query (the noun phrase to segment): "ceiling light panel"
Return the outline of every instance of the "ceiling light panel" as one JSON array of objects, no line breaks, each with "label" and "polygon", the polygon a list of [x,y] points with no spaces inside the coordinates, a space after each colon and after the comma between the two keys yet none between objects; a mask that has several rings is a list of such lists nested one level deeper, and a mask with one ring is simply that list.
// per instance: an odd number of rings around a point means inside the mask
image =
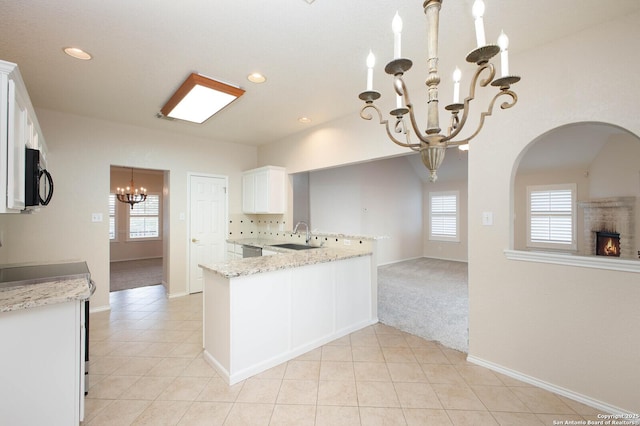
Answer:
[{"label": "ceiling light panel", "polygon": [[220,82],[198,74],[192,73],[169,100],[161,110],[162,114],[167,117],[188,121],[200,124],[225,107],[246,92],[235,86]]}]

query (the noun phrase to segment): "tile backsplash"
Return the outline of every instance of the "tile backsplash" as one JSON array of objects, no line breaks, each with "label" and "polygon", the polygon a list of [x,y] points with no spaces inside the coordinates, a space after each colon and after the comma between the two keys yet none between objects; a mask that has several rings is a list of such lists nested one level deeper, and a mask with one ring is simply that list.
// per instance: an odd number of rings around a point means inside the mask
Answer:
[{"label": "tile backsplash", "polygon": [[[284,215],[261,215],[239,214],[230,214],[229,218],[228,239],[236,240],[246,238],[252,238],[276,240],[305,244],[305,231],[304,227],[298,234],[292,234],[293,225],[287,223],[284,219]],[[345,235],[341,234],[320,232],[312,229],[311,245],[321,245],[329,247],[339,247],[350,246],[362,248],[370,248],[377,238]]]},{"label": "tile backsplash", "polygon": [[278,233],[282,233],[287,229],[291,230],[291,226],[287,226],[284,219],[284,215],[258,215],[236,214],[229,216],[228,238],[266,238],[275,236]]}]

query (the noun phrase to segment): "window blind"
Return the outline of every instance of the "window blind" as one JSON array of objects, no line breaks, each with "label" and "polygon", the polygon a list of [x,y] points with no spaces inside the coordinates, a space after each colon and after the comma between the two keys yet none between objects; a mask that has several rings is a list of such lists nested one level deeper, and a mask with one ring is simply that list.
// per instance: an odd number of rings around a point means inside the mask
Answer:
[{"label": "window blind", "polygon": [[109,194],[109,239],[113,241],[116,237],[116,227],[115,223],[116,207],[116,194]]},{"label": "window blind", "polygon": [[457,209],[457,194],[448,194],[438,195],[432,194],[430,198],[431,202],[430,211],[431,215],[431,236],[438,237],[442,237],[454,239],[457,238],[458,229],[457,224],[457,218],[458,214]]},{"label": "window blind", "polygon": [[554,190],[539,190],[530,191],[530,242],[535,242],[567,244],[571,244],[573,240],[573,191],[570,189],[558,189]]},{"label": "window blind", "polygon": [[159,237],[159,230],[160,222],[159,218],[160,210],[160,195],[148,194],[146,201],[134,204],[133,209],[129,209],[129,238],[133,239],[138,238],[155,238]]}]

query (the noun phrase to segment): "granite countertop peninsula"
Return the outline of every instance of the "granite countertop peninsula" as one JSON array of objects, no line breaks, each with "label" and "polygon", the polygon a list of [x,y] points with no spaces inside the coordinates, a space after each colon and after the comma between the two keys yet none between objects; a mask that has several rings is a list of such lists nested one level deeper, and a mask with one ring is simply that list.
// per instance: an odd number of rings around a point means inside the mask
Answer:
[{"label": "granite countertop peninsula", "polygon": [[202,264],[198,266],[227,278],[245,276],[285,269],[341,260],[357,257],[371,255],[373,250],[362,248],[320,247],[304,250],[293,250],[276,247],[272,244],[280,244],[285,242],[256,238],[245,238],[227,241],[238,244],[251,245],[279,253],[275,255],[237,259],[208,265]]},{"label": "granite countertop peninsula", "polygon": [[4,288],[0,288],[0,313],[32,308],[77,300],[84,300],[90,298],[90,289],[87,280],[83,278],[75,278],[73,279],[66,279],[45,281],[34,284],[28,284]]}]

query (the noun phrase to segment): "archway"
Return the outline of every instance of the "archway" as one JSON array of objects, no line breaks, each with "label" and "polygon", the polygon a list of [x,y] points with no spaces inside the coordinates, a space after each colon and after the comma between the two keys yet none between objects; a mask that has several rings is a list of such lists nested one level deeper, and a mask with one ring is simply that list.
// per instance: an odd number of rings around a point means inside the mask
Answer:
[{"label": "archway", "polygon": [[[595,232],[602,228],[608,228],[621,234],[622,249],[619,257],[638,260],[640,239],[640,167],[638,163],[640,156],[640,138],[626,129],[608,123],[594,122],[581,122],[566,125],[550,130],[532,141],[519,155],[512,173],[512,211],[511,248],[517,250],[563,252],[585,256],[595,255]],[[573,204],[573,219],[571,231],[572,244],[562,244],[557,241],[547,244],[537,244],[532,234],[535,227],[531,204],[531,188],[548,188],[572,184],[575,189]],[[553,213],[544,224],[553,232]]]}]

